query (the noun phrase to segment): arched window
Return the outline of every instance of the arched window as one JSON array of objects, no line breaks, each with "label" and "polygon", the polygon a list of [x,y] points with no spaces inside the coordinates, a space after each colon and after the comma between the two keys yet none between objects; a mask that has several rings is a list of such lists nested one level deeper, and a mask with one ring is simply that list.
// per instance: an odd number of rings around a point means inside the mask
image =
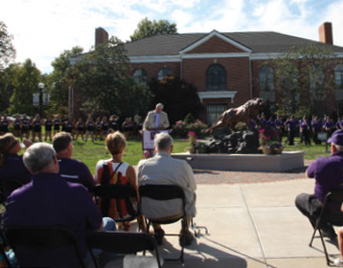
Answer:
[{"label": "arched window", "polygon": [[146,72],[142,69],[137,69],[134,73],[133,78],[134,76],[134,81],[138,84],[142,83],[146,85],[147,83],[147,76]]},{"label": "arched window", "polygon": [[227,89],[226,82],[226,72],[223,66],[222,66],[218,64],[212,64],[207,70],[206,78],[207,80],[207,90],[210,91],[216,91],[225,90]]},{"label": "arched window", "polygon": [[336,94],[337,111],[341,116],[343,113],[343,64],[338,64],[340,65],[335,66],[335,76]]},{"label": "arched window", "polygon": [[265,101],[269,101],[271,108],[273,108],[275,104],[275,97],[274,76],[274,72],[272,68],[268,66],[262,66],[259,71],[259,77],[260,97]]},{"label": "arched window", "polygon": [[170,69],[166,68],[161,69],[158,73],[158,80],[161,81],[164,79],[165,79],[172,76],[173,74],[173,73]]}]

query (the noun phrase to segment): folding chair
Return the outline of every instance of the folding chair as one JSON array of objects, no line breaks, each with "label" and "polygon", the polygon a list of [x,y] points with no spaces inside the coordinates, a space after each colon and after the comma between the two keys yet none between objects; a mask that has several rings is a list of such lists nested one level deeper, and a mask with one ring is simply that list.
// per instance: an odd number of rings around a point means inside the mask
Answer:
[{"label": "folding chair", "polygon": [[[32,267],[45,266],[47,267],[57,265],[54,263],[41,263],[40,258],[42,254],[41,250],[49,248],[59,248],[68,246],[72,246],[74,248],[75,254],[81,267],[86,268],[85,262],[82,255],[81,251],[78,245],[77,240],[73,232],[68,229],[56,226],[40,226],[38,227],[26,227],[10,228],[5,231],[5,235],[7,240],[9,244],[13,249],[19,262],[21,267]],[[23,260],[17,247],[25,247],[29,248],[31,256],[29,260]]]},{"label": "folding chair", "polygon": [[319,232],[320,236],[325,255],[328,267],[334,262],[330,258],[326,248],[322,232],[319,227],[322,220],[324,220],[334,226],[343,226],[343,213],[341,212],[341,208],[343,201],[343,190],[336,190],[330,192],[326,195],[321,213],[316,222],[316,225],[311,238],[309,245],[311,248],[317,229]]},{"label": "folding chair", "polygon": [[93,253],[92,249],[100,249],[109,252],[121,254],[136,254],[137,252],[144,251],[148,250],[153,252],[157,262],[159,268],[161,267],[161,263],[158,252],[156,240],[150,235],[146,233],[120,232],[112,232],[109,231],[105,232],[95,232],[90,234],[87,239],[87,244],[92,256],[94,262],[97,268],[101,267],[98,262]]},{"label": "folding chair", "polygon": [[[174,223],[181,220],[182,229],[182,233],[186,235],[187,227],[187,218],[185,210],[185,195],[183,189],[178,186],[174,185],[154,185],[148,184],[150,185],[139,186],[140,204],[140,210],[142,214],[145,219],[147,231],[148,233],[151,224],[169,224]],[[156,200],[165,201],[175,199],[182,199],[182,207],[180,208],[183,213],[179,217],[169,220],[165,220],[151,219],[144,214],[144,197]],[[175,259],[165,259],[165,261],[180,261],[183,263],[184,252],[185,236],[180,233],[178,234],[165,234],[165,236],[179,236],[183,241],[181,248],[180,256]]]},{"label": "folding chair", "polygon": [[[94,187],[93,187],[92,191],[94,195],[97,199],[97,205],[99,202],[100,198],[120,200],[127,200],[131,198],[137,202],[137,208],[138,206],[138,202],[137,191],[132,186],[128,185],[123,185],[113,184],[111,185],[98,185]],[[120,217],[116,217],[113,219],[117,222],[130,222],[136,219],[140,215],[138,209],[138,207],[130,217],[122,218],[118,215]],[[139,220],[138,219],[139,228],[141,228],[141,225]],[[103,215],[104,217],[109,215]],[[120,212],[117,213],[120,214]]]}]

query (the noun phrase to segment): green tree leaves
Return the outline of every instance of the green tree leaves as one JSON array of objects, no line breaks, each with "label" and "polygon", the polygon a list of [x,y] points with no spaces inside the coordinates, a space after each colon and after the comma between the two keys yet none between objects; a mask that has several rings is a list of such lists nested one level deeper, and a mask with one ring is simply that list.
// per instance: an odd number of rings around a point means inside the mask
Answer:
[{"label": "green tree leaves", "polygon": [[172,34],[177,33],[177,28],[175,23],[171,23],[167,20],[151,21],[147,19],[149,18],[144,18],[144,19],[140,21],[137,27],[132,36],[130,36],[131,40],[132,41],[160,34]]}]

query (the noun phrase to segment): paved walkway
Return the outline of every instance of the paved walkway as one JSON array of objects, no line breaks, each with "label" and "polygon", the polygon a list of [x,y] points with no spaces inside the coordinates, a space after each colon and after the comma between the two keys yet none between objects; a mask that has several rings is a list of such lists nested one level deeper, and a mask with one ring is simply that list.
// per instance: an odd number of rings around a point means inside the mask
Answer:
[{"label": "paved walkway", "polygon": [[[307,219],[298,212],[294,205],[295,196],[301,192],[313,192],[313,180],[304,178],[304,170],[300,170],[289,173],[224,172],[220,171],[195,171],[198,184],[197,195],[197,216],[194,221],[198,225],[205,225],[209,231],[208,236],[203,232],[185,252],[185,258],[184,267],[218,268],[222,267],[239,268],[247,267],[258,268],[288,268],[292,267],[299,268],[305,267],[318,268],[326,267],[326,263],[319,238],[315,239],[314,247],[310,248],[308,244],[312,233],[312,229]],[[177,238],[167,237],[160,249],[161,255],[169,257],[178,251],[179,247]],[[163,226],[166,232],[179,232],[180,225],[176,223]],[[329,253],[339,256],[337,244],[327,243]],[[167,262],[162,266],[168,268],[183,267],[179,262]]]}]

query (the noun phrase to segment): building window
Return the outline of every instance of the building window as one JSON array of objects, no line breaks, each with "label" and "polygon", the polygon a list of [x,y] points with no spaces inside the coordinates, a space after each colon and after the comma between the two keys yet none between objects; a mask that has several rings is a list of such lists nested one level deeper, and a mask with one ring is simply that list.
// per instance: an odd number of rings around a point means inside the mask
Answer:
[{"label": "building window", "polygon": [[319,65],[313,65],[310,70],[310,75],[309,73],[310,81],[310,98],[312,106],[313,107],[315,111],[325,111],[325,107],[326,107],[325,103],[326,95],[324,84],[325,75],[323,71],[320,67]]},{"label": "building window", "polygon": [[264,66],[260,68],[259,73],[259,77],[260,97],[265,101],[269,101],[270,104],[273,105],[275,104],[275,96],[274,77],[274,72],[272,68],[268,66]]},{"label": "building window", "polygon": [[142,83],[146,85],[147,83],[147,76],[146,72],[142,69],[137,69],[134,73],[134,75],[133,75],[135,83],[139,84]]},{"label": "building window", "polygon": [[335,79],[336,91],[336,95],[337,111],[339,115],[342,115],[343,113],[343,64],[340,64],[335,67]]},{"label": "building window", "polygon": [[173,72],[169,69],[168,68],[165,68],[161,69],[158,73],[158,80],[161,81],[165,79],[169,78],[173,76]]},{"label": "building window", "polygon": [[207,105],[207,121],[209,125],[213,125],[218,119],[223,112],[227,109],[227,105],[225,104],[219,104],[215,105]]},{"label": "building window", "polygon": [[206,78],[207,80],[207,90],[210,91],[218,91],[225,90],[227,89],[226,84],[226,72],[223,66],[222,66],[218,64],[212,64],[207,70]]}]

